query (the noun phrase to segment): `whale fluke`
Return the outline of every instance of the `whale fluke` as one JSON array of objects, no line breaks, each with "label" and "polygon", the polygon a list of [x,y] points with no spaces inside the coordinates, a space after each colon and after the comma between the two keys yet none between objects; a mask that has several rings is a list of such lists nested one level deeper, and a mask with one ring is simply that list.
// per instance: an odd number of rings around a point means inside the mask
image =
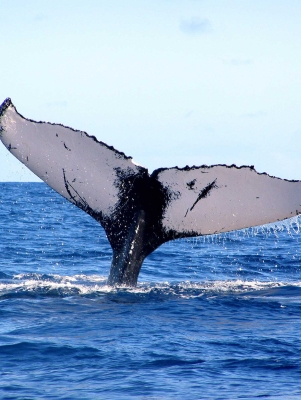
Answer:
[{"label": "whale fluke", "polygon": [[146,168],[136,165],[131,158],[82,131],[77,130],[58,124],[32,121],[19,114],[10,99],[6,99],[0,107],[0,139],[10,152],[40,178],[61,195],[91,216],[103,226],[113,250],[113,257],[108,281],[110,285],[123,284],[135,286],[144,258],[166,241],[179,238],[220,233],[274,222],[289,218],[301,213],[301,182],[285,180],[270,176],[265,173],[259,173],[251,166],[220,165],[178,168],[159,168],[150,175]]}]

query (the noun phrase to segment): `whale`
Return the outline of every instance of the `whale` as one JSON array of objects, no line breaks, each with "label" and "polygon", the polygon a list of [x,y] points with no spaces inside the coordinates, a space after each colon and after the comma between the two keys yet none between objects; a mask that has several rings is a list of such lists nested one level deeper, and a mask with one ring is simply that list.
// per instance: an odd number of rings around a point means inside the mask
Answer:
[{"label": "whale", "polygon": [[148,169],[137,164],[128,156],[85,132],[59,124],[31,120],[21,115],[13,104],[9,97],[0,105],[0,139],[9,152],[54,190],[100,223],[104,229],[113,252],[111,265],[107,283],[113,286],[119,285],[136,286],[144,259],[163,243],[180,238],[217,234],[277,222],[301,214],[301,181],[281,179],[255,170],[254,166],[238,166],[225,164],[161,168],[149,173]]}]

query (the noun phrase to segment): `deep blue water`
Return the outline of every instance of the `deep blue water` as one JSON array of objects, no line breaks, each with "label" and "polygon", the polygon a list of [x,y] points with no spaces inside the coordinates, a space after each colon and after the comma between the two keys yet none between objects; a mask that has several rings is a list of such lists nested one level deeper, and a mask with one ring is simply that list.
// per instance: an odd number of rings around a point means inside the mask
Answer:
[{"label": "deep blue water", "polygon": [[301,252],[298,220],[282,229],[258,229],[218,236],[170,242],[158,249],[144,263],[137,288],[110,288],[105,285],[110,266],[111,250],[103,230],[94,220],[67,202],[42,183],[0,183],[0,399],[263,399],[301,399]]}]

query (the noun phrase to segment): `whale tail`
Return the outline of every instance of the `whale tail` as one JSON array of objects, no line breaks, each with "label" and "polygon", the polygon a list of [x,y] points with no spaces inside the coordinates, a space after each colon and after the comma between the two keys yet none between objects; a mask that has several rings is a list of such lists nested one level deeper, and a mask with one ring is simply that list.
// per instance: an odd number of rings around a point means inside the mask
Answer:
[{"label": "whale tail", "polygon": [[108,281],[110,285],[122,284],[135,285],[144,259],[163,243],[177,238],[215,234],[283,220],[301,213],[301,182],[285,180],[259,173],[251,166],[219,165],[181,168],[159,168],[150,175],[146,168],[136,165],[131,158],[82,131],[77,130],[58,124],[32,121],[19,114],[10,99],[6,99],[0,107],[0,139],[10,152],[40,178],[69,201],[86,212],[102,225],[113,250],[113,258]]}]

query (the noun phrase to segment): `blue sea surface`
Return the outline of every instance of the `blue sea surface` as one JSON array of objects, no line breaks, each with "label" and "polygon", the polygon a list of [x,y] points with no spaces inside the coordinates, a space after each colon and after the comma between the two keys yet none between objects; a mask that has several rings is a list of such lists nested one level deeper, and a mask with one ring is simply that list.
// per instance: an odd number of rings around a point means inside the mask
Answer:
[{"label": "blue sea surface", "polygon": [[0,399],[266,399],[301,399],[301,256],[299,226],[300,220],[296,219],[281,226],[253,229],[210,237],[173,241],[162,246],[144,261],[137,288],[111,288],[106,285],[112,253],[103,229],[90,217],[66,201],[43,183],[0,183]]}]

